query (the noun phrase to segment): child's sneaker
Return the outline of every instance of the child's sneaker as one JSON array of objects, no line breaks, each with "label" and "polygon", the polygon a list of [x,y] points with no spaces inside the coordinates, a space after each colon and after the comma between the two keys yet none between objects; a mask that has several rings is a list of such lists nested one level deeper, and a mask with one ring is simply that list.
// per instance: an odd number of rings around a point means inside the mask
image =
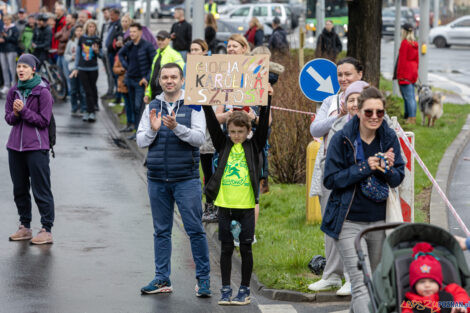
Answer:
[{"label": "child's sneaker", "polygon": [[199,297],[210,297],[211,295],[210,287],[210,283],[209,279],[198,279],[197,285],[195,286],[196,296]]},{"label": "child's sneaker", "polygon": [[225,286],[223,286],[221,290],[220,288],[221,293],[221,297],[219,301],[218,302],[219,305],[230,305],[231,303],[232,290],[229,284]]},{"label": "child's sneaker", "polygon": [[170,281],[158,280],[160,279],[155,278],[147,285],[141,288],[141,293],[144,294],[169,293],[173,291]]},{"label": "child's sneaker", "polygon": [[232,299],[231,304],[238,305],[243,305],[250,304],[250,288],[245,286],[240,286],[237,296]]}]

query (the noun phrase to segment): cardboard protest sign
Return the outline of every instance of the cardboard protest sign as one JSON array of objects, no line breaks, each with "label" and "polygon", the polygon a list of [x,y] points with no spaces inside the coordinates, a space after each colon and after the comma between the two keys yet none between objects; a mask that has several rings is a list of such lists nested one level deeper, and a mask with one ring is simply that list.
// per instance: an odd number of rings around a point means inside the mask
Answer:
[{"label": "cardboard protest sign", "polygon": [[244,106],[267,105],[269,73],[269,55],[256,55],[252,56],[238,55],[222,55],[204,56],[188,55],[186,70],[185,93],[184,103],[188,105],[217,105],[222,104],[229,105]]}]

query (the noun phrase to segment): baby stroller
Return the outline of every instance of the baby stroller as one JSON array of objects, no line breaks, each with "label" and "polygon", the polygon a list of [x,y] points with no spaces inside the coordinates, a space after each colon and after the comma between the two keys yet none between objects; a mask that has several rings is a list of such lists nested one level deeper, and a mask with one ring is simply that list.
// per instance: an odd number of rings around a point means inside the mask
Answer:
[{"label": "baby stroller", "polygon": [[[407,291],[410,291],[409,280],[409,267],[412,260],[412,247],[419,242],[429,242],[434,248],[434,253],[441,263],[443,275],[443,285],[455,283],[463,287],[470,294],[470,273],[462,251],[458,243],[450,233],[439,227],[427,224],[415,223],[392,223],[379,226],[369,227],[358,234],[355,240],[355,248],[359,258],[358,267],[363,271],[365,284],[371,297],[370,312],[377,313],[401,312],[401,304]],[[381,261],[373,274],[372,279],[367,271],[364,254],[360,245],[361,238],[368,232],[389,229],[396,228],[386,239],[383,245]]]}]

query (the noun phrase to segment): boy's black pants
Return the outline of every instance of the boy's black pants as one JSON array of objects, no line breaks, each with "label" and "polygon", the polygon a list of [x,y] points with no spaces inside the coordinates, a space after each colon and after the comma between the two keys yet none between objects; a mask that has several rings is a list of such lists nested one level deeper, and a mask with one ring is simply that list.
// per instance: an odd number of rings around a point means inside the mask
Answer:
[{"label": "boy's black pants", "polygon": [[220,207],[218,212],[219,224],[219,239],[222,245],[220,263],[221,268],[222,284],[223,286],[230,285],[231,273],[232,256],[234,248],[233,236],[230,230],[231,221],[234,220],[238,221],[241,225],[241,231],[239,236],[240,246],[240,252],[242,260],[242,274],[241,285],[249,287],[252,273],[253,265],[252,245],[255,227],[254,218],[254,209],[231,209]]},{"label": "boy's black pants", "polygon": [[10,174],[12,178],[14,199],[20,218],[21,224],[30,229],[31,217],[31,205],[30,187],[31,187],[35,201],[39,209],[41,217],[41,223],[43,228],[50,232],[54,221],[54,202],[51,187],[49,161],[49,150],[43,150],[19,152],[14,150],[8,149]]}]

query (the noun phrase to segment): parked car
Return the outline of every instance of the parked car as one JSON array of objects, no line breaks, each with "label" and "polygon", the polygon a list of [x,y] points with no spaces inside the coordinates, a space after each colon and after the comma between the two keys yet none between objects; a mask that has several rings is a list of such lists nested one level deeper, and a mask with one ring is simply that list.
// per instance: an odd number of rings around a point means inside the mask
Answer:
[{"label": "parked car", "polygon": [[447,48],[453,45],[470,45],[470,14],[459,18],[448,24],[443,26],[439,26],[431,29],[429,35],[429,42],[434,44],[438,48]]},{"label": "parked car", "polygon": [[230,21],[230,24],[236,27],[241,27],[246,31],[248,28],[248,24],[252,17],[257,17],[261,24],[271,23],[274,17],[278,17],[281,22],[281,26],[288,31],[294,28],[298,25],[298,17],[296,20],[291,11],[286,5],[278,3],[258,3],[256,4],[246,4],[234,7],[229,11],[224,14],[221,14],[219,20]]},{"label": "parked car", "polygon": [[[226,54],[227,50],[226,48],[228,39],[232,34],[237,33],[243,35],[246,31],[246,27],[238,26],[238,27],[227,21],[217,20],[217,27],[216,40],[217,42],[215,51],[212,53],[217,54]],[[272,33],[272,29],[270,24],[263,24],[264,32],[264,41],[267,42]]]},{"label": "parked car", "polygon": [[[146,10],[146,0],[138,0],[134,1],[134,18],[138,19],[139,18],[143,15]],[[160,18],[161,16],[161,12],[160,1],[158,0],[151,0],[151,17],[154,18]],[[125,12],[129,12],[128,1],[121,1],[121,6],[123,11]]]},{"label": "parked car", "polygon": [[184,5],[184,0],[160,0],[160,5],[161,9],[160,13],[160,17],[166,16],[167,17],[172,17],[174,12],[175,7],[185,6]]},{"label": "parked car", "polygon": [[[395,7],[389,7],[382,10],[382,36],[393,36],[395,31]],[[416,23],[413,12],[410,8],[406,7],[401,7],[401,19],[400,24],[401,26],[407,23],[411,24],[415,29]]]}]

